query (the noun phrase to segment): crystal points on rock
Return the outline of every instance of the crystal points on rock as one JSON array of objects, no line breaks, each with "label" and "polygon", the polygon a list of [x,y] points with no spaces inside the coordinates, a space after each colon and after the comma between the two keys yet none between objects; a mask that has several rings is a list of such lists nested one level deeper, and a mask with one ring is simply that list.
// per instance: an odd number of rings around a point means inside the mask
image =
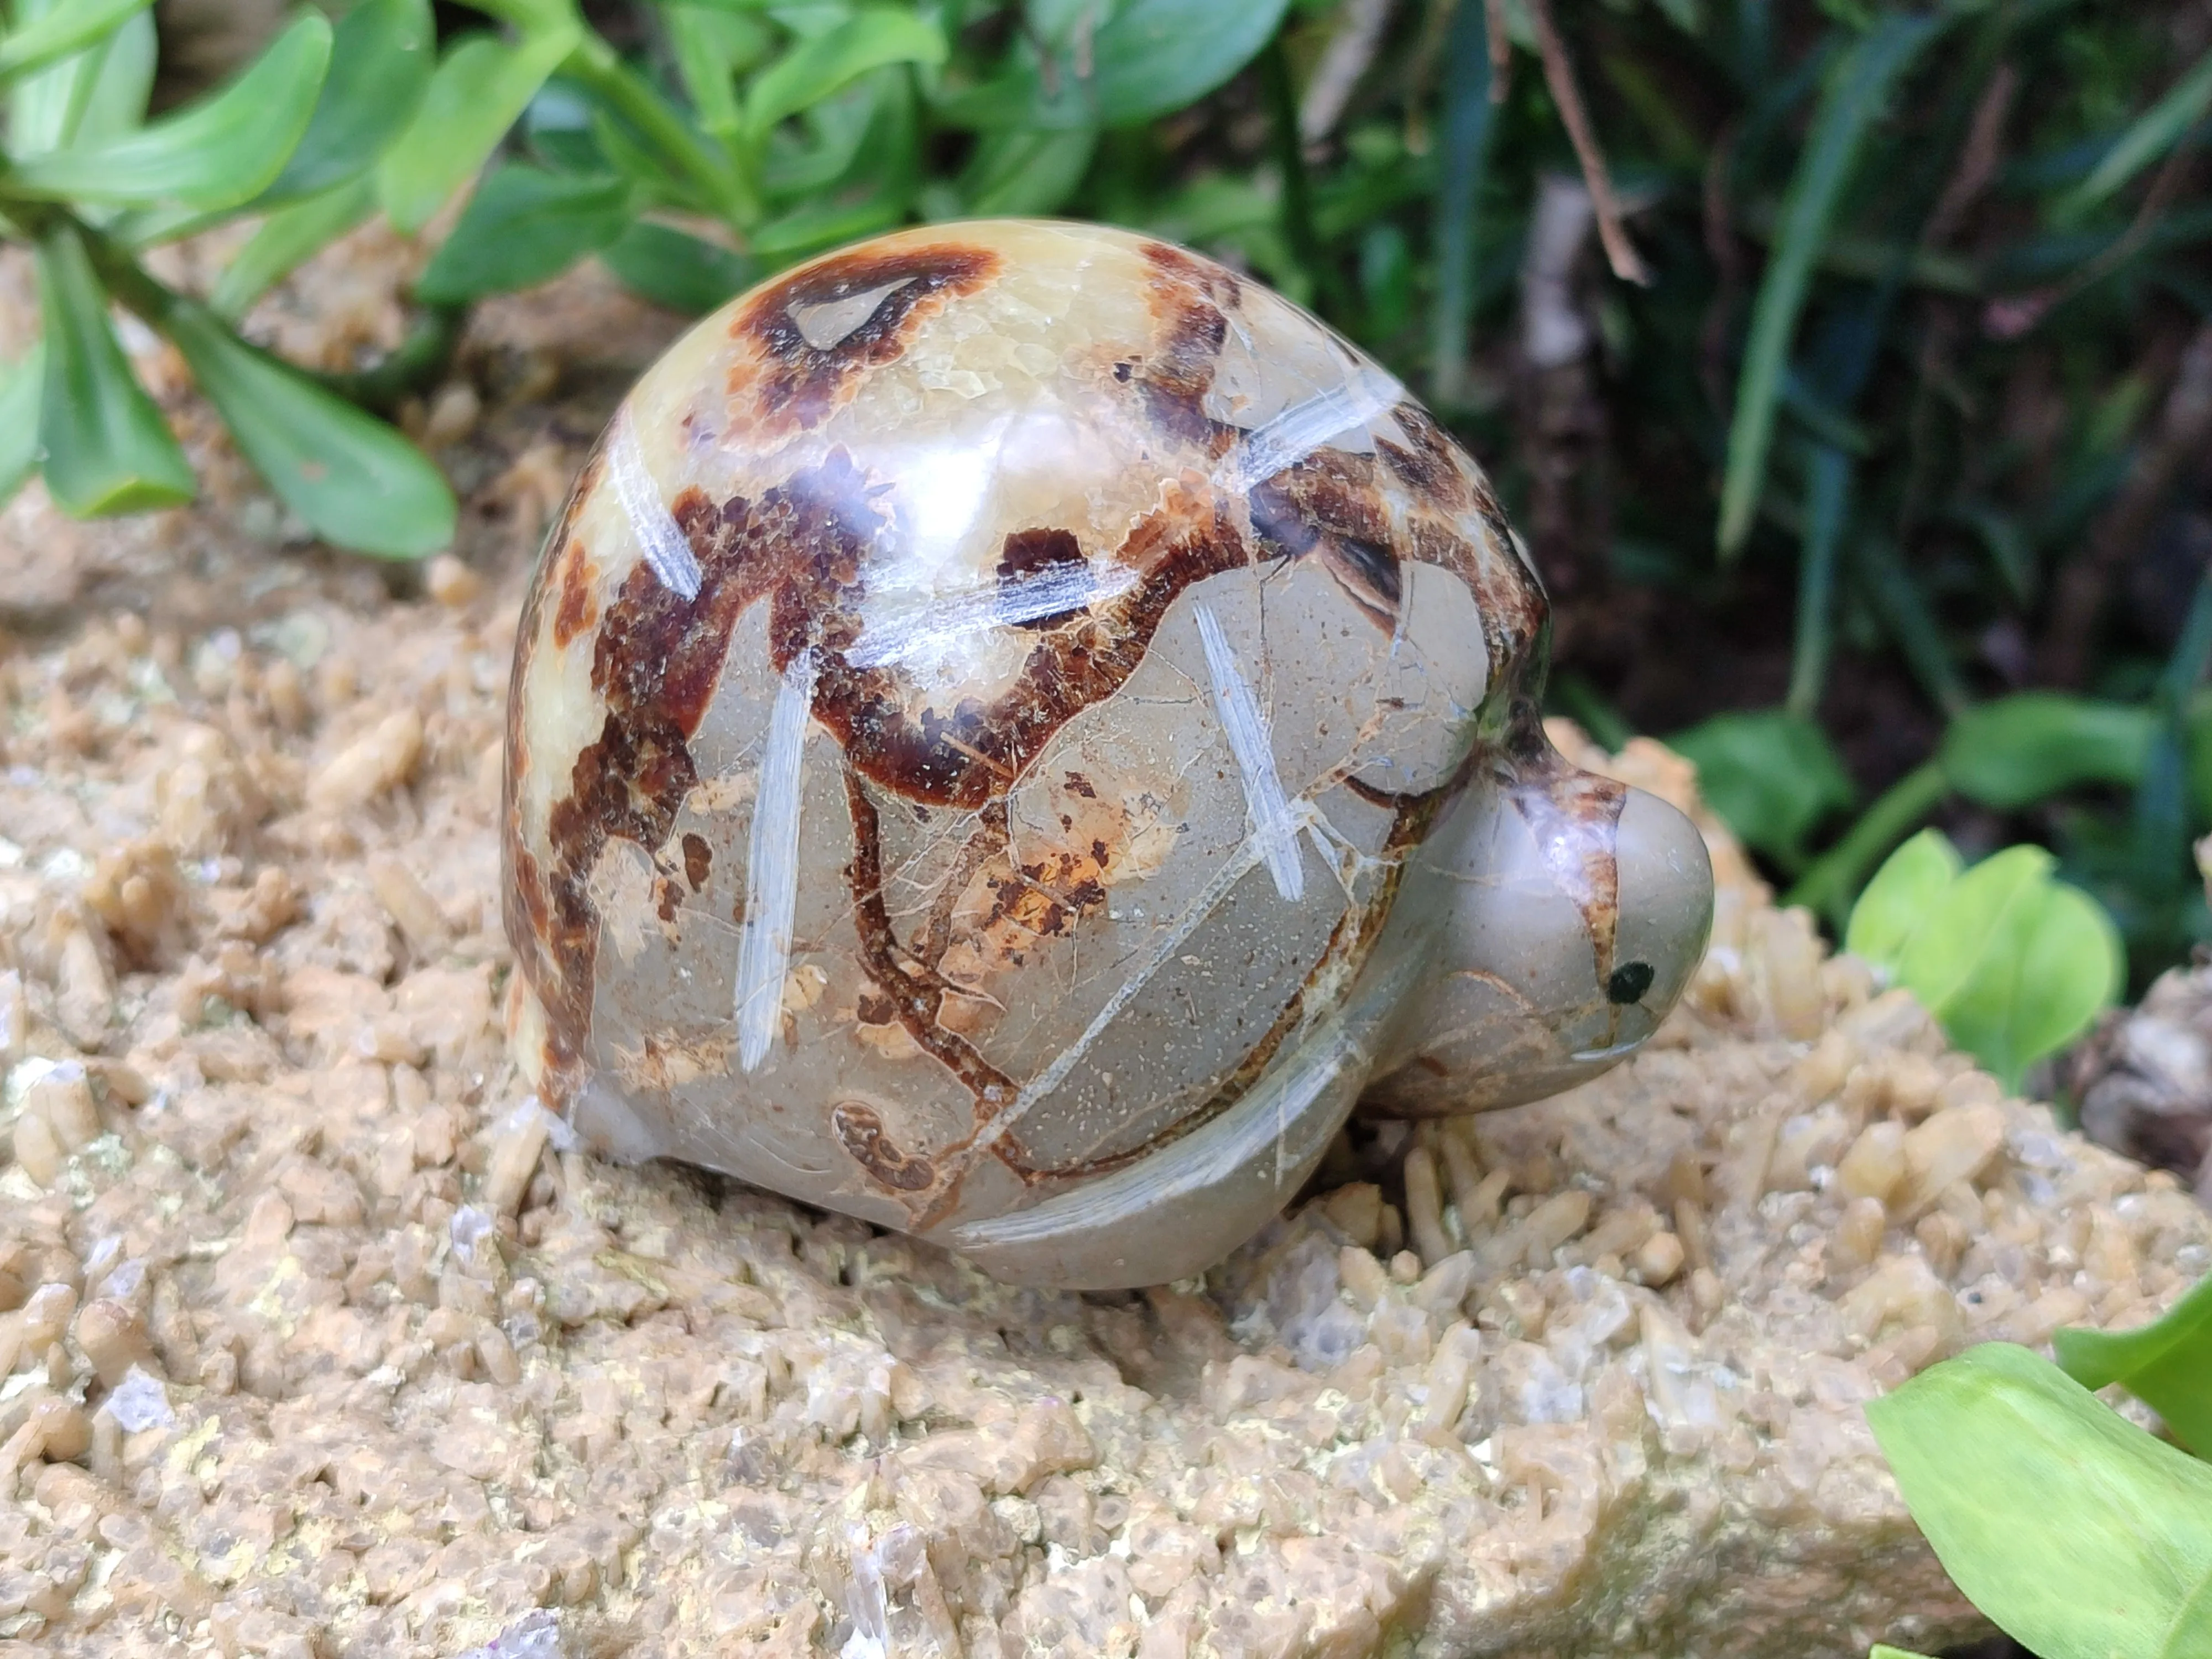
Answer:
[{"label": "crystal points on rock", "polygon": [[532,1083],[603,1152],[689,1158],[817,1204],[954,1244],[1002,1275],[1060,1285],[1140,1285],[1190,1273],[1235,1247],[1297,1190],[1364,1091],[1375,1110],[1426,1116],[1533,1099],[1603,1070],[1647,1037],[1685,984],[1703,945],[1711,888],[1702,842],[1672,808],[1563,762],[1538,723],[1546,601],[1481,473],[1388,374],[1301,311],[1208,260],[1127,232],[999,222],[905,232],[813,261],[737,300],[675,345],[624,401],[548,542],[518,636],[507,749],[507,927],[523,971],[514,1032]]}]

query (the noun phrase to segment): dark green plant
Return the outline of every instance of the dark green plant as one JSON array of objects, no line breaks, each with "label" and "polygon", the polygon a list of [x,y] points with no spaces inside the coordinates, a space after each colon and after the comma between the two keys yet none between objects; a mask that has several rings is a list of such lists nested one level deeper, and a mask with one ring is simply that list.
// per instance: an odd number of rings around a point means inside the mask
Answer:
[{"label": "dark green plant", "polygon": [[2123,1334],[2068,1329],[2057,1334],[2057,1365],[2012,1344],[1985,1344],[1938,1364],[1866,1410],[1914,1517],[1956,1584],[1991,1621],[2042,1659],[2177,1659],[2212,1650],[2212,1468],[2127,1421],[2089,1391],[2118,1383],[2153,1407],[2178,1439],[2202,1454],[2212,1427],[2212,1279],[2203,1281],[2154,1325]]}]

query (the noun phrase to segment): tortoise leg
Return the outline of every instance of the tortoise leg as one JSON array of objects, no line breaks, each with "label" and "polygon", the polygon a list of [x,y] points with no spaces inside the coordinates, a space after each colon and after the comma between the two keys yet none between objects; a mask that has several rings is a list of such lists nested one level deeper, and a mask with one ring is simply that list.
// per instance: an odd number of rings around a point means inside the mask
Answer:
[{"label": "tortoise leg", "polygon": [[1559,1092],[1604,1071],[1640,1047],[1668,1013],[1701,960],[1711,930],[1713,878],[1703,839],[1686,816],[1652,795],[1573,768],[1544,745],[1510,773],[1468,792],[1424,850],[1418,896],[1449,908],[1436,961],[1360,1103],[1366,1115],[1391,1117],[1443,1116],[1513,1105]]}]

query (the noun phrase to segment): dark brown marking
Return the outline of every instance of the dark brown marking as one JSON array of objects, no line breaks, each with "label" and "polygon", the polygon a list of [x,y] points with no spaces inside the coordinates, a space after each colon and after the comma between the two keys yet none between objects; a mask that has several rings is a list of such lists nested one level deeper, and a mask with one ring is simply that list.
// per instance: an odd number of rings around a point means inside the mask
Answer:
[{"label": "dark brown marking", "polygon": [[953,913],[978,871],[1005,848],[1007,843],[1006,811],[1003,799],[989,803],[978,813],[978,828],[968,838],[933,898],[931,908],[917,939],[915,957],[927,969],[936,970],[951,946]]},{"label": "dark brown marking", "polygon": [[831,1112],[832,1125],[842,1146],[878,1185],[902,1193],[920,1193],[932,1187],[937,1174],[927,1158],[902,1152],[886,1137],[879,1114],[857,1101],[840,1102]]},{"label": "dark brown marking", "polygon": [[1400,428],[1412,441],[1408,447],[1378,437],[1376,447],[1391,471],[1446,515],[1468,511],[1475,502],[1455,446],[1425,409],[1409,401],[1398,404],[1392,412]]},{"label": "dark brown marking", "polygon": [[848,872],[864,971],[890,1002],[896,1018],[919,1047],[945,1065],[976,1098],[978,1115],[1015,1097],[1018,1086],[963,1038],[941,1027],[937,1019],[949,985],[933,968],[921,965],[919,972],[908,972],[882,894],[880,818],[859,771],[848,765],[846,772],[847,796],[854,836],[854,854]]},{"label": "dark brown marking", "polygon": [[[1003,266],[1003,256],[988,248],[955,240],[882,251],[858,250],[817,260],[764,289],[742,310],[732,325],[732,335],[756,348],[732,368],[729,391],[738,419],[749,412],[771,431],[811,429],[849,396],[861,374],[899,358],[921,322],[954,299],[975,294],[996,278]],[[879,289],[888,289],[867,317],[826,347],[811,344],[792,312],[855,298]]]},{"label": "dark brown marking", "polygon": [[[1073,533],[1064,529],[1042,528],[1013,532],[1006,538],[996,573],[1002,595],[1027,578],[1038,578],[1089,571],[1089,565]],[[1079,613],[1085,605],[1079,604],[1055,613],[1016,620],[1016,625],[1040,631],[1060,626]]]},{"label": "dark brown marking", "polygon": [[1382,501],[1373,458],[1323,448],[1251,489],[1247,498],[1255,532],[1265,554],[1291,559],[1317,556],[1346,595],[1386,632],[1395,630],[1403,588],[1395,533]]},{"label": "dark brown marking", "polygon": [[665,876],[655,875],[653,884],[656,913],[663,924],[673,924],[681,903],[681,896],[675,883]]},{"label": "dark brown marking", "polygon": [[1204,447],[1217,459],[1242,435],[1237,428],[1210,417],[1203,409],[1228,331],[1227,313],[1241,305],[1241,284],[1237,277],[1221,265],[1163,243],[1149,242],[1140,250],[1151,270],[1148,302],[1153,319],[1153,337],[1133,379],[1151,420],[1168,434]]},{"label": "dark brown marking", "polygon": [[552,634],[556,647],[563,650],[597,623],[599,616],[593,590],[599,574],[580,540],[571,538],[565,547],[558,567],[560,599],[554,617]]},{"label": "dark brown marking", "polygon": [[686,832],[681,842],[686,878],[694,893],[702,890],[708,878],[713,860],[711,849],[704,838],[694,832]]}]

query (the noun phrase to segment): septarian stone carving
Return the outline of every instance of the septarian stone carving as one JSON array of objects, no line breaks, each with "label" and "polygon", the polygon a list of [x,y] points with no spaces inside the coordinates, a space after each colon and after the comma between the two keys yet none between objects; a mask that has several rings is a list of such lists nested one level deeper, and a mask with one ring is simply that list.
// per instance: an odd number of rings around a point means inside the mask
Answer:
[{"label": "septarian stone carving", "polygon": [[1710,917],[1710,867],[1693,827],[1659,801],[1566,766],[1538,724],[1547,603],[1480,471],[1384,371],[1282,299],[1184,250],[1104,228],[994,222],[903,232],[799,266],[704,320],[643,377],[590,458],[544,554],[519,632],[509,714],[505,823],[507,927],[520,963],[513,1036],[535,1085],[598,1148],[617,1158],[676,1157],[959,1249],[1001,1277],[1073,1287],[1156,1283],[1196,1272],[1235,1247],[1296,1190],[1354,1106],[1401,1116],[1476,1110],[1534,1098],[1594,1075],[1648,1037],[1699,959]]}]

